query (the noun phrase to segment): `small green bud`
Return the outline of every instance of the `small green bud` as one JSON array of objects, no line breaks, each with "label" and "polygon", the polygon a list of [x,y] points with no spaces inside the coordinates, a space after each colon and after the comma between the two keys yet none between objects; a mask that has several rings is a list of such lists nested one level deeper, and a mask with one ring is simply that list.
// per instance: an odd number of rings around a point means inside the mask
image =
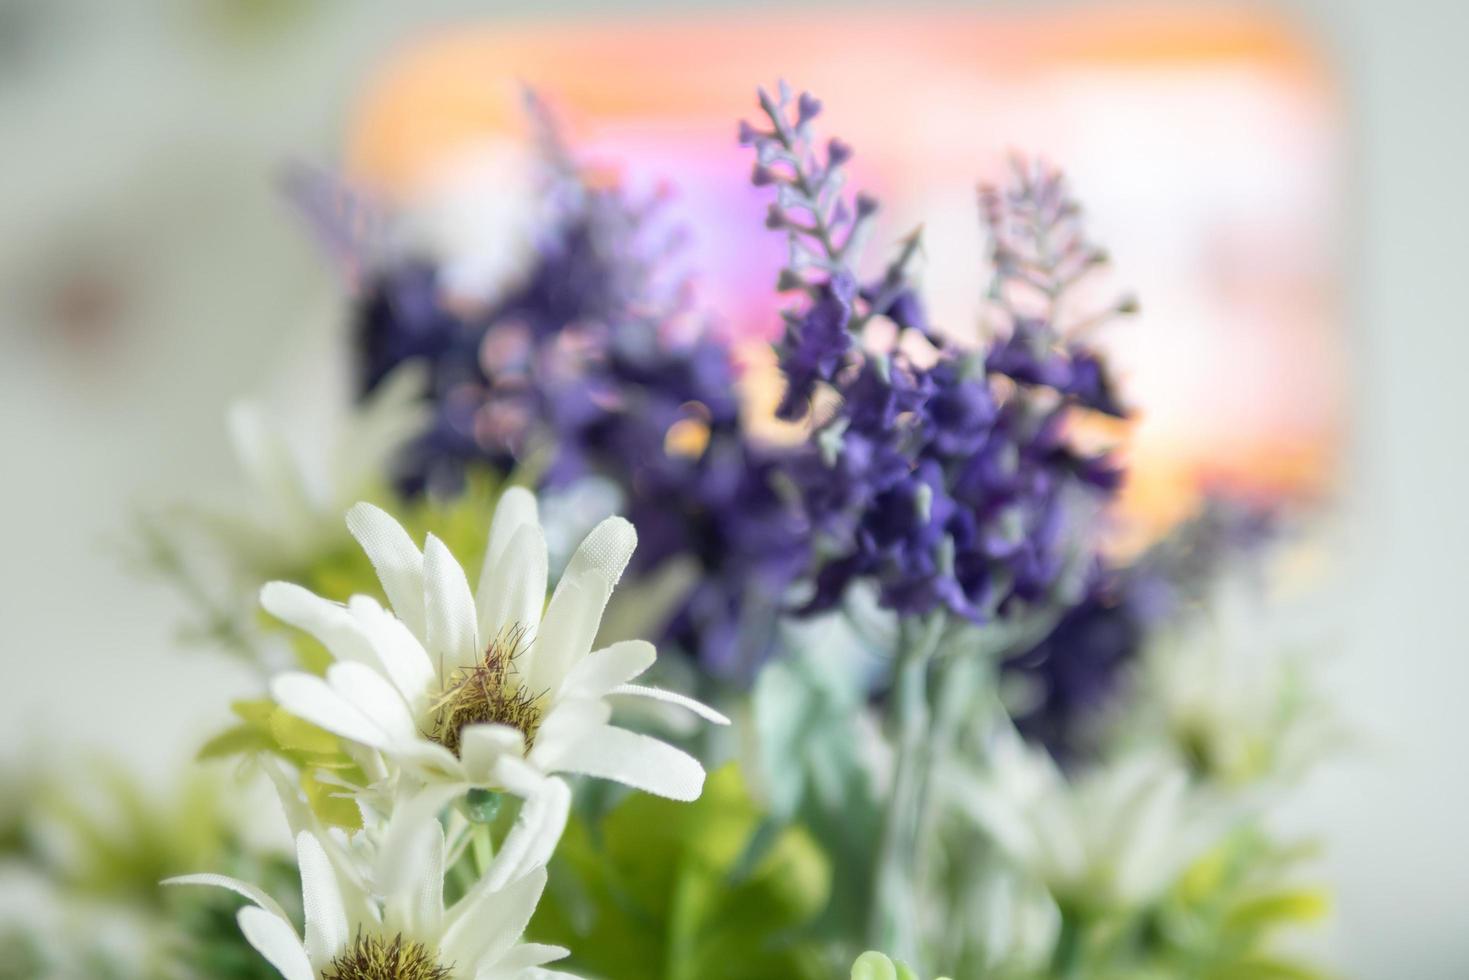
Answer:
[{"label": "small green bud", "polygon": [[466,799],[466,811],[470,820],[476,823],[487,824],[492,823],[496,818],[501,808],[503,801],[503,794],[498,792],[479,788],[469,789]]}]

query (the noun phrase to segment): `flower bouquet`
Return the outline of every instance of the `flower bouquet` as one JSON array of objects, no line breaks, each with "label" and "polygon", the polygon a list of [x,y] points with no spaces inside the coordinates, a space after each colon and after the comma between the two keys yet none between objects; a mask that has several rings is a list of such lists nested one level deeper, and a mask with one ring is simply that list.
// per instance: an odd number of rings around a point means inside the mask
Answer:
[{"label": "flower bouquet", "polygon": [[848,144],[818,137],[822,103],[782,84],[737,131],[788,257],[777,281],[784,323],[770,350],[781,390],[772,421],[745,395],[759,373],[681,276],[676,209],[663,196],[640,197],[584,167],[539,97],[525,99],[539,164],[528,241],[507,243],[499,264],[411,242],[411,216],[386,212],[313,170],[294,170],[287,185],[347,273],[351,390],[329,435],[307,441],[292,420],[242,405],[228,419],[245,491],[226,508],[180,503],[145,520],[138,536],[150,566],[186,597],[193,636],[259,674],[199,753],[202,775],[164,807],[117,778],[106,793],[128,820],[99,822],[63,788],[20,773],[6,825],[7,871],[30,890],[21,927],[3,932],[7,976],[283,977],[287,980],[926,978],[1316,977],[1289,934],[1325,908],[1303,865],[1312,849],[1274,829],[1271,812],[1335,735],[1310,685],[1309,662],[1261,605],[1292,524],[1283,510],[1221,495],[1145,548],[1117,546],[1128,398],[1104,355],[1107,324],[1136,310],[1131,296],[1094,302],[1108,264],[1059,170],[1018,158],[1007,181],[980,189],[974,229],[988,239],[990,268],[975,279],[977,335],[928,319],[920,283],[922,234],[878,241],[879,201],[847,189]]}]

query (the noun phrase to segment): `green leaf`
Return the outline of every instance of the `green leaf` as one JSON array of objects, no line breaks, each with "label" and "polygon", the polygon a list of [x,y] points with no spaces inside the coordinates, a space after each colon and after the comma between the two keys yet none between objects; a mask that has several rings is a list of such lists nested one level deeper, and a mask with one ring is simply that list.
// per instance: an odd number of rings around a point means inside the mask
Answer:
[{"label": "green leaf", "polygon": [[231,703],[231,711],[247,723],[268,723],[272,714],[278,709],[275,702],[267,698],[260,699],[238,700]]},{"label": "green leaf", "polygon": [[228,729],[210,738],[198,752],[196,758],[201,761],[270,750],[274,748],[274,741],[257,726],[252,724],[241,724]]},{"label": "green leaf", "polygon": [[314,755],[331,755],[338,752],[340,744],[337,736],[280,708],[276,708],[270,716],[269,723],[270,733],[279,747],[288,752],[299,752]]},{"label": "green leaf", "polygon": [[1230,910],[1225,923],[1230,928],[1240,930],[1262,931],[1283,925],[1311,923],[1321,920],[1329,912],[1330,904],[1328,896],[1319,889],[1302,888],[1275,892],[1244,901]]},{"label": "green leaf", "polygon": [[1285,960],[1264,956],[1244,958],[1226,967],[1208,972],[1206,980],[1325,980],[1326,975],[1312,968]]},{"label": "green leaf", "polygon": [[361,830],[363,825],[361,812],[355,801],[342,795],[339,787],[321,783],[310,769],[302,771],[301,784],[312,811],[327,824],[351,831]]},{"label": "green leaf", "polygon": [[832,653],[848,653],[854,640],[850,637],[830,634],[846,627],[827,621],[792,633],[792,653],[765,666],[757,680],[753,696],[756,731],[762,764],[761,779],[774,816],[784,821],[799,821],[817,837],[830,852],[833,864],[832,901],[823,914],[822,932],[829,936],[851,937],[865,928],[873,865],[880,829],[880,812],[871,779],[857,750],[862,741],[855,724],[863,709],[863,692],[849,662],[831,662]]},{"label": "green leaf", "polygon": [[780,830],[761,855],[742,868],[751,840],[766,821],[748,794],[737,768],[731,764],[710,775],[700,800],[685,804],[638,793],[626,798],[592,828],[579,818],[571,822],[551,866],[551,880],[528,934],[537,941],[560,943],[576,950],[569,969],[614,980],[625,977],[640,980],[738,980],[826,978],[830,966],[802,932],[827,904],[830,879],[829,863],[809,835],[797,827]]}]

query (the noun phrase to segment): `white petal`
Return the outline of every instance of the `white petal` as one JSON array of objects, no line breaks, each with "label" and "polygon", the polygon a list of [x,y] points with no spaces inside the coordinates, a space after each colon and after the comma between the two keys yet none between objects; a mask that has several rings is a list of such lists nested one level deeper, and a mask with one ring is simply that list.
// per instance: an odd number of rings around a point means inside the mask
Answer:
[{"label": "white petal", "polygon": [[327,962],[344,948],[350,940],[349,927],[340,886],[333,866],[317,837],[303,832],[297,839],[298,866],[300,870],[305,918],[305,947],[311,962],[320,964]]},{"label": "white petal", "polygon": [[366,553],[378,576],[387,598],[395,613],[421,641],[426,640],[424,602],[424,558],[409,535],[398,522],[383,510],[368,503],[358,503],[349,510],[346,520],[349,530]]},{"label": "white petal", "polygon": [[470,782],[478,783],[488,780],[501,756],[510,755],[519,758],[525,754],[525,736],[518,730],[505,725],[493,724],[478,724],[465,727],[460,733],[461,745],[460,758]]},{"label": "white petal", "polygon": [[457,667],[469,668],[476,664],[481,653],[477,637],[477,616],[473,596],[462,568],[444,544],[436,537],[429,535],[426,541],[424,555],[424,598],[427,639],[426,646],[432,658],[445,673]]},{"label": "white petal", "polygon": [[423,711],[437,683],[437,675],[432,662],[419,640],[405,624],[382,609],[375,600],[366,596],[354,596],[349,603],[349,610],[360,622],[386,675],[398,689],[416,717]]},{"label": "white petal", "polygon": [[231,407],[227,422],[235,453],[254,488],[288,525],[298,528],[310,527],[313,508],[300,463],[276,426],[271,423],[255,404],[241,403]]},{"label": "white petal", "polygon": [[612,690],[609,694],[638,696],[673,704],[683,707],[702,718],[715,724],[724,725],[730,724],[730,720],[720,712],[694,699],[681,694],[654,687],[640,685],[624,684]]},{"label": "white petal", "polygon": [[383,750],[385,754],[413,772],[417,777],[427,782],[449,781],[461,783],[466,781],[465,768],[457,757],[443,746],[423,738],[416,738],[411,741],[394,742]]},{"label": "white petal", "polygon": [[492,521],[480,579],[481,584],[494,575],[493,570],[499,567],[505,551],[518,532],[525,526],[539,527],[538,506],[535,495],[523,487],[514,486],[506,489],[500,495]]},{"label": "white petal", "polygon": [[232,891],[282,919],[288,919],[287,915],[275,900],[256,885],[233,878],[216,874],[203,873],[172,877],[160,883],[167,886],[196,885],[223,888]]},{"label": "white petal", "polygon": [[559,766],[561,770],[604,778],[675,800],[690,801],[697,799],[701,793],[705,774],[699,762],[687,753],[654,738],[605,724],[578,742],[572,750],[567,751]]},{"label": "white petal", "polygon": [[306,951],[291,925],[284,919],[257,907],[247,907],[240,910],[237,917],[242,932],[250,944],[287,980],[314,980],[315,973]]},{"label": "white petal", "polygon": [[604,609],[636,546],[636,532],[626,519],[611,517],[599,524],[579,546],[554,593],[532,645],[528,682],[533,690],[557,691],[569,671],[591,650]]},{"label": "white petal", "polygon": [[546,875],[544,868],[539,868],[499,890],[474,888],[451,912],[453,921],[446,931],[440,949],[445,961],[454,963],[467,972],[491,966],[515,945],[528,924],[545,885]]},{"label": "white petal", "polygon": [[596,569],[609,578],[614,586],[624,571],[636,547],[637,537],[635,529],[631,523],[622,517],[613,516],[605,519],[592,530],[579,546],[568,565],[568,570],[573,572],[584,569]]},{"label": "white petal", "polygon": [[652,644],[641,640],[625,640],[593,652],[572,668],[561,687],[563,695],[598,697],[642,674],[656,661],[656,651]]},{"label": "white petal", "polygon": [[1019,864],[1033,870],[1037,855],[1033,827],[1023,812],[1019,803],[990,784],[977,782],[960,782],[951,788],[956,799],[1001,849]]},{"label": "white petal", "polygon": [[1188,778],[1181,770],[1158,772],[1145,787],[1140,787],[1130,805],[1122,812],[1112,857],[1116,868],[1116,883],[1119,894],[1129,900],[1144,901],[1153,897],[1153,892],[1165,885],[1169,877],[1177,871],[1176,862],[1192,854],[1177,855],[1169,852],[1178,844],[1180,830],[1188,824],[1183,812]]},{"label": "white petal", "polygon": [[428,937],[438,935],[442,927],[445,859],[445,837],[436,815],[449,800],[463,791],[462,786],[421,793],[418,798],[398,805],[379,853],[375,883],[385,898],[385,924],[388,931]]},{"label": "white petal", "polygon": [[515,971],[523,970],[567,957],[571,952],[563,947],[537,943],[523,943],[515,946],[496,961],[491,976],[499,975],[501,971],[510,976],[515,976]]},{"label": "white petal", "polygon": [[561,762],[580,742],[593,735],[611,719],[611,705],[599,698],[577,698],[558,701],[544,718],[537,734],[535,744],[526,758],[542,772],[554,772],[561,768]]},{"label": "white petal", "polygon": [[547,546],[542,529],[537,524],[529,523],[521,526],[493,566],[487,556],[479,581],[476,595],[479,635],[487,643],[507,628],[518,626],[533,630],[539,624],[546,599],[548,572]]},{"label": "white petal", "polygon": [[273,699],[289,712],[314,724],[347,739],[380,749],[386,748],[391,742],[378,725],[366,717],[321,678],[303,673],[286,673],[271,680],[270,689]]},{"label": "white petal", "polygon": [[[275,786],[278,798],[284,810],[291,833],[297,838],[304,832],[314,836],[329,858],[342,888],[342,896],[349,924],[358,924],[372,921],[376,912],[363,881],[356,862],[341,843],[327,832],[307,803],[294,776],[287,773],[284,766],[273,758],[266,757],[261,760],[261,765]],[[323,775],[323,781],[330,781],[330,775]]]},{"label": "white petal", "polygon": [[310,634],[322,643],[339,660],[374,664],[377,657],[360,625],[343,605],[323,598],[298,585],[278,581],[268,583],[261,589],[260,600],[263,607],[275,617]]},{"label": "white petal", "polygon": [[370,394],[350,410],[339,426],[340,433],[333,453],[332,484],[337,494],[336,509],[345,510],[353,503],[361,488],[374,485],[388,469],[390,464],[408,439],[426,429],[432,417],[432,407],[422,398],[428,387],[427,364],[405,363],[392,370]]},{"label": "white petal", "polygon": [[497,889],[548,863],[564,830],[570,809],[571,795],[569,786],[562,780],[541,775],[519,759],[503,757],[497,769],[500,784],[524,800],[515,822],[481,882],[484,889]]},{"label": "white petal", "polygon": [[365,665],[354,663],[337,663],[328,669],[327,680],[331,687],[368,719],[392,741],[412,741],[419,737],[418,727],[400,693],[382,674]]}]

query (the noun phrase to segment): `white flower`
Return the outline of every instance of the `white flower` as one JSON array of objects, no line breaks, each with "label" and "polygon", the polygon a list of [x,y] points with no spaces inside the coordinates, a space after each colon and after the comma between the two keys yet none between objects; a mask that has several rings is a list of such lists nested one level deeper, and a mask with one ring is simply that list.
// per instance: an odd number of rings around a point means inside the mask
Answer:
[{"label": "white flower", "polygon": [[1234,811],[1193,791],[1186,772],[1170,758],[1139,754],[1097,765],[1072,782],[1043,750],[1024,744],[1014,729],[1003,729],[991,744],[986,772],[977,777],[956,778],[952,787],[958,804],[974,818],[1019,868],[1045,884],[1060,905],[1134,907],[1156,898],[1231,825]]},{"label": "white flower", "polygon": [[430,534],[421,552],[398,523],[377,507],[359,503],[348,513],[348,525],[374,565],[396,617],[370,598],[356,595],[344,607],[288,583],[271,583],[262,590],[262,603],[273,615],[318,637],[337,659],[324,678],[302,673],[281,674],[271,683],[272,696],[288,711],[378,753],[399,773],[425,786],[485,787],[526,798],[521,835],[505,842],[506,850],[523,849],[526,863],[542,861],[558,839],[569,805],[569,788],[553,774],[578,773],[605,778],[674,799],[694,800],[701,792],[705,772],[697,759],[661,741],[610,724],[611,696],[634,696],[674,703],[719,724],[728,721],[704,705],[671,692],[630,684],[656,660],[652,644],[630,640],[592,651],[604,608],[635,547],[636,533],[628,521],[613,517],[596,526],[576,551],[547,605],[547,550],[533,495],[514,487],[503,494],[494,518],[477,590],[472,591],[464,571],[442,542]]},{"label": "white flower", "polygon": [[997,976],[1031,976],[1043,973],[1055,947],[1060,928],[1059,910],[1046,888],[1034,879],[1016,874],[1013,869],[991,862],[971,884],[972,892],[968,905],[973,933],[964,939],[979,948],[986,970]]},{"label": "white flower", "polygon": [[546,881],[545,868],[536,868],[501,888],[486,875],[450,908],[443,905],[446,848],[444,833],[429,807],[409,806],[395,814],[368,866],[344,874],[340,846],[307,830],[297,834],[296,842],[305,917],[304,939],[277,902],[255,885],[220,875],[200,874],[169,879],[165,884],[218,886],[236,892],[254,903],[238,912],[239,925],[248,942],[287,980],[316,980],[325,976],[380,977],[384,980],[550,980],[567,974],[545,970],[541,966],[568,954],[560,947],[518,942],[539,900]]},{"label": "white flower", "polygon": [[206,523],[229,551],[236,565],[245,569],[301,568],[344,540],[340,516],[348,506],[379,487],[392,456],[427,423],[427,408],[419,401],[424,379],[419,371],[398,370],[359,405],[332,404],[325,434],[326,452],[306,452],[292,442],[293,430],[301,428],[301,421],[271,416],[256,402],[234,404],[229,415],[229,436],[250,492],[247,501],[236,511],[204,515]]},{"label": "white flower", "polygon": [[1259,790],[1267,793],[1286,784],[1319,759],[1341,735],[1328,710],[1308,684],[1310,663],[1302,653],[1310,647],[1310,636],[1296,638],[1293,617],[1266,609],[1257,589],[1228,579],[1218,587],[1204,614],[1191,618],[1151,643],[1141,658],[1139,705],[1147,707],[1124,718],[1121,737],[1140,741],[1165,739],[1200,777],[1233,790]]}]

